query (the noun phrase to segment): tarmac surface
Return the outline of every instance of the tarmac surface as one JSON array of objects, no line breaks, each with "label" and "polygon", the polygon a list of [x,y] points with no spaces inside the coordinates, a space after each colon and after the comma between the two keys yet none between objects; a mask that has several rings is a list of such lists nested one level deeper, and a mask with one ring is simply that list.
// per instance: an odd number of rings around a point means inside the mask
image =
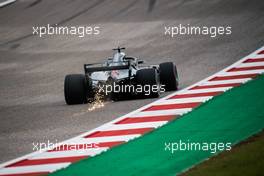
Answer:
[{"label": "tarmac surface", "polygon": [[[104,107],[88,112],[89,105],[79,105],[69,106],[65,104],[63,88],[64,76],[71,73],[83,73],[83,63],[101,62],[112,54],[111,49],[119,45],[127,48],[126,53],[143,59],[149,64],[156,64],[166,61],[172,61],[177,64],[180,81],[180,88],[186,87],[224,68],[262,46],[264,42],[264,0],[213,0],[209,1],[203,0],[125,0],[92,0],[88,1],[82,0],[69,1],[63,0],[19,0],[13,4],[0,9],[0,137],[0,163],[33,152],[33,142],[60,142],[92,129],[155,100],[155,99],[134,100],[114,102],[106,102]],[[164,26],[176,26],[180,24],[196,26],[232,26],[232,34],[213,38],[201,35],[180,35],[173,38],[164,35]],[[100,34],[81,37],[70,35],[56,35],[40,37],[32,34],[32,26],[47,26],[47,24],[57,24],[63,26],[100,26]]]}]

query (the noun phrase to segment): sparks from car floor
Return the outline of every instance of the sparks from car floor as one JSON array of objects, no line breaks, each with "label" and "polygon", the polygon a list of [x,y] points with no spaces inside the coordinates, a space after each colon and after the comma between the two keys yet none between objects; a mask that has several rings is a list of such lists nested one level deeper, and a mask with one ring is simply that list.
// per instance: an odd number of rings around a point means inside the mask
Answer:
[{"label": "sparks from car floor", "polygon": [[96,109],[104,107],[105,103],[103,99],[102,95],[101,95],[97,92],[95,95],[95,99],[91,104],[88,109],[88,111],[92,111]]}]

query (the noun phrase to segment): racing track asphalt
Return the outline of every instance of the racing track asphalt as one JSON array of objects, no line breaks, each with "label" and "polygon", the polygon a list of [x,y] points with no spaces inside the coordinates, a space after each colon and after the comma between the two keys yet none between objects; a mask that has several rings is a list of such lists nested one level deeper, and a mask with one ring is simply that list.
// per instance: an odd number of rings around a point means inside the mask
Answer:
[{"label": "racing track asphalt", "polygon": [[[62,141],[94,128],[155,100],[151,99],[114,102],[107,102],[103,108],[88,112],[88,105],[67,106],[64,101],[63,90],[64,75],[71,73],[82,73],[83,63],[98,62],[112,54],[111,48],[121,45],[127,47],[127,54],[139,57],[146,60],[148,64],[154,64],[169,60],[176,63],[180,77],[180,87],[183,88],[196,82],[220,70],[263,45],[264,31],[264,0],[213,0],[209,1],[203,0],[151,0],[147,1],[133,0],[92,0],[88,1],[82,0],[71,1],[57,0],[48,1],[36,0],[20,0],[15,3],[0,9],[0,143],[0,161],[3,162],[31,152],[33,147],[32,142]],[[232,35],[213,38],[206,36],[180,36],[173,39],[163,35],[164,31],[164,25],[176,25],[180,23],[185,24],[211,26],[228,25],[232,26]],[[101,34],[97,36],[89,36],[82,38],[74,36],[52,36],[41,38],[32,35],[32,26],[46,25],[50,23],[70,26],[87,25],[97,25],[101,27]]]}]

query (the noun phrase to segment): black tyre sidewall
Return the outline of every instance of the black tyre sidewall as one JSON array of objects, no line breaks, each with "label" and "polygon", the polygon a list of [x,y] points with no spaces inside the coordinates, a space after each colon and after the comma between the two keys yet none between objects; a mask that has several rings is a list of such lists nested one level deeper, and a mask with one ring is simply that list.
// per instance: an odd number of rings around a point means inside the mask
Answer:
[{"label": "black tyre sidewall", "polygon": [[71,74],[73,75],[68,75],[65,77],[64,86],[64,94],[66,103],[70,105],[77,104],[83,104],[87,102],[86,91],[87,86],[86,85],[85,76],[81,74]]},{"label": "black tyre sidewall", "polygon": [[[146,69],[142,69],[137,71],[136,78],[137,85],[138,84],[142,86],[150,85],[151,86],[155,85],[159,86],[159,79],[158,74],[156,69],[152,68],[148,68]],[[139,94],[145,97],[150,97],[154,98],[159,97],[160,93],[160,91],[156,92],[150,91],[150,95],[145,95],[145,91]],[[152,87],[151,88],[152,90]]]},{"label": "black tyre sidewall", "polygon": [[176,65],[172,62],[164,62],[166,63],[161,63],[159,66],[160,77],[160,81],[162,85],[165,85],[165,90],[167,91],[178,90],[178,75]]}]

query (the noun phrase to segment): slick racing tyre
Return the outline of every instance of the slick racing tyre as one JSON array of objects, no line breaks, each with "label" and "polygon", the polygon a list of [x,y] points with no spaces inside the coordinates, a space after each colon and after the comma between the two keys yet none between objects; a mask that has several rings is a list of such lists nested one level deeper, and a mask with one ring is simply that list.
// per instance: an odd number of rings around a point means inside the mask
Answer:
[{"label": "slick racing tyre", "polygon": [[166,63],[161,63],[159,66],[160,77],[160,81],[161,85],[165,85],[165,90],[167,91],[178,90],[178,84],[179,86],[178,79],[178,75],[176,65],[172,62],[164,62]]},{"label": "slick racing tyre", "polygon": [[142,69],[137,71],[136,76],[136,80],[137,84],[142,86],[144,91],[139,94],[148,97],[154,98],[159,97],[160,93],[159,84],[159,79],[158,74],[156,69],[152,68],[148,68],[146,69]]},{"label": "slick racing tyre", "polygon": [[72,74],[70,75],[66,75],[64,83],[64,92],[65,100],[68,105],[78,104],[82,104],[87,103],[86,90],[86,85],[85,76],[81,74]]}]

